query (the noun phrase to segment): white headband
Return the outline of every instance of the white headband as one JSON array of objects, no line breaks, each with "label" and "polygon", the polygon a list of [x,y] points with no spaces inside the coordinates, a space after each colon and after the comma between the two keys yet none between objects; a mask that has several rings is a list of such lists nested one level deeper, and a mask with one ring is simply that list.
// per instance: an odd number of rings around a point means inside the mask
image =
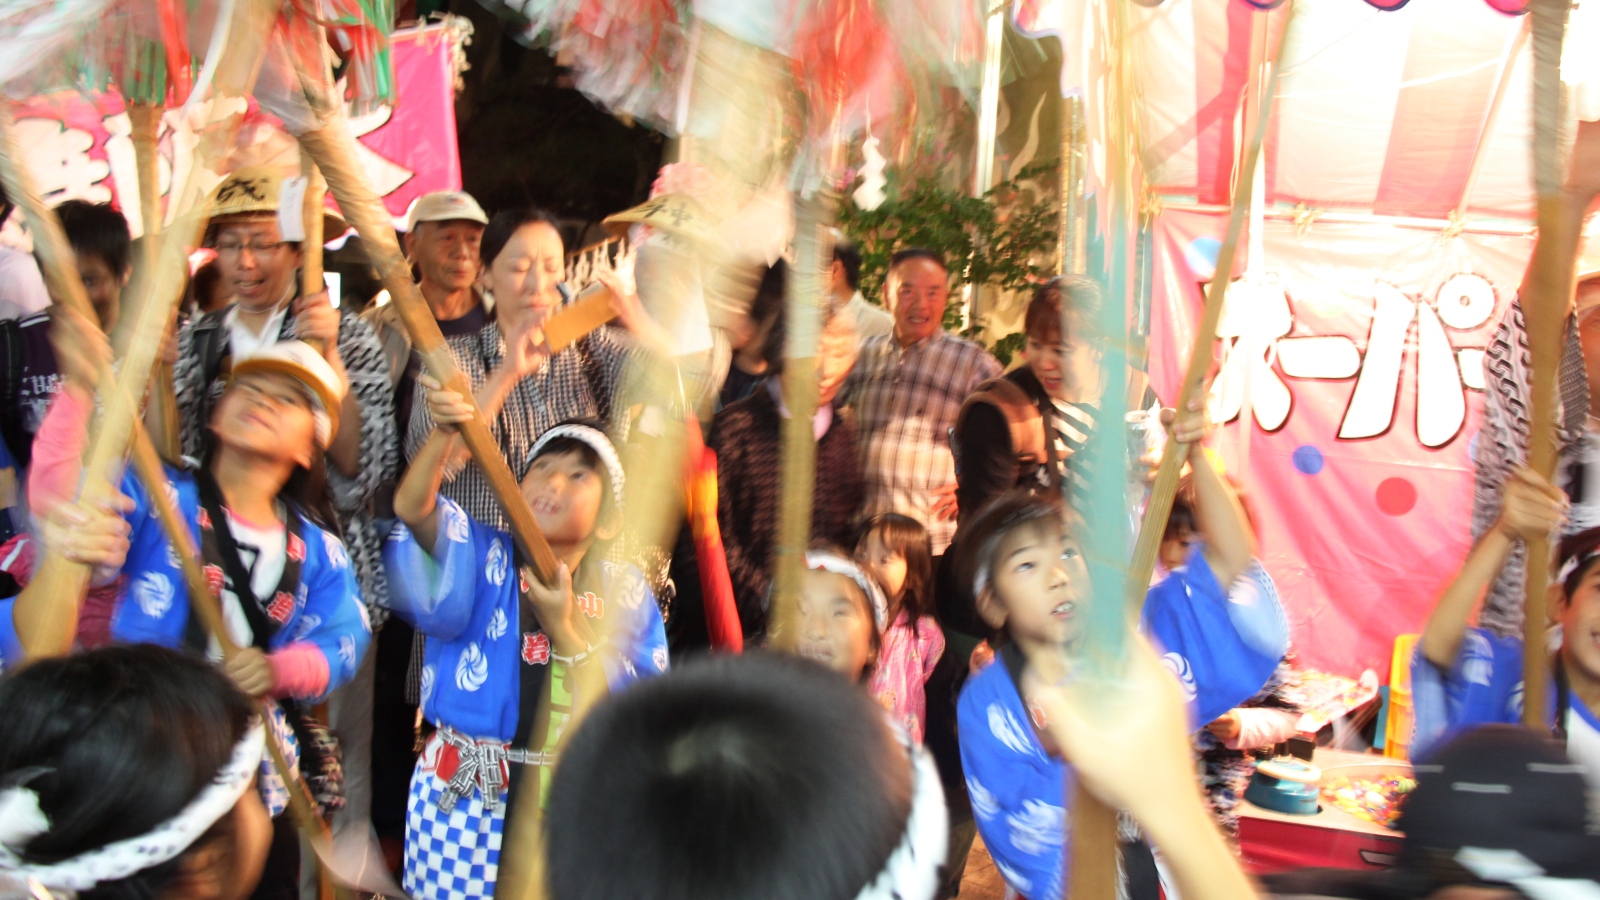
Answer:
[{"label": "white headband", "polygon": [[906,746],[913,765],[913,799],[904,834],[877,877],[862,889],[855,900],[931,900],[940,884],[939,871],[946,858],[948,836],[946,807],[939,777],[931,757],[924,748]]},{"label": "white headband", "polygon": [[825,551],[807,551],[805,558],[807,568],[823,570],[849,578],[859,586],[865,594],[873,609],[874,619],[880,632],[888,626],[887,617],[887,601],[883,591],[875,579],[868,575],[854,562],[837,554]]},{"label": "white headband", "polygon": [[625,476],[621,461],[612,443],[604,433],[590,426],[573,423],[557,425],[545,431],[534,443],[526,461],[530,465],[548,443],[562,437],[578,440],[592,447],[600,457],[609,474],[614,501],[619,511],[623,508]]},{"label": "white headband", "polygon": [[20,784],[0,792],[0,873],[22,880],[32,879],[51,889],[85,891],[100,883],[119,880],[176,858],[235,806],[257,773],[264,747],[264,731],[260,720],[255,720],[235,746],[230,760],[204,789],[175,816],[145,834],[118,841],[53,864],[31,865],[23,862],[18,853],[31,839],[49,831],[49,821],[39,809],[37,793]]}]

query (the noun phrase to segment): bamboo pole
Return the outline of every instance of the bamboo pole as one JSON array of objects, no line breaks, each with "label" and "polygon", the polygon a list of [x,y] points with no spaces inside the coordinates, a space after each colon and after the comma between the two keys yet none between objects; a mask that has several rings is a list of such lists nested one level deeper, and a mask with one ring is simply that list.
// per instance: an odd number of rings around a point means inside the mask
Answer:
[{"label": "bamboo pole", "polygon": [[[430,373],[450,390],[473,402],[473,388],[454,362],[446,342],[401,253],[388,212],[369,184],[355,159],[354,142],[341,110],[332,110],[324,127],[299,136],[302,151],[319,167],[346,218],[354,226],[415,348]],[[558,563],[537,525],[525,498],[481,412],[476,410],[472,419],[461,424],[460,434],[504,510],[513,535],[532,564],[539,579],[546,584],[554,584]]]},{"label": "bamboo pole", "polygon": [[[93,506],[110,498],[116,487],[139,411],[134,399],[143,397],[165,331],[187,275],[187,251],[203,234],[209,204],[203,200],[208,189],[202,165],[195,165],[176,199],[179,212],[172,228],[162,235],[155,265],[137,279],[125,296],[131,296],[113,343],[121,360],[115,393],[106,398],[86,453],[80,502]],[[227,46],[213,49],[221,62],[215,71],[211,103],[202,104],[193,112],[207,117],[197,157],[199,161],[218,158],[231,145],[256,74],[276,8],[272,0],[242,0],[233,6]],[[64,654],[71,649],[78,613],[88,583],[89,569],[46,549],[35,573],[28,602],[19,598],[12,616],[28,658]],[[43,237],[41,261],[48,268],[70,260],[64,238],[38,207],[24,210],[31,228]],[[17,162],[13,147],[1,152],[9,190],[16,181],[19,196],[37,196]],[[14,134],[6,107],[0,125],[9,144]]]},{"label": "bamboo pole", "polygon": [[[160,104],[130,103],[125,107],[130,120],[131,140],[135,154],[143,237],[142,250],[137,263],[143,271],[154,267],[159,236],[163,228],[160,199],[158,137],[164,109]],[[153,439],[162,458],[169,463],[177,463],[182,455],[179,423],[172,367],[162,359],[152,376],[148,415]],[[175,328],[178,310],[175,309],[169,329]]]},{"label": "bamboo pole", "polygon": [[[1533,88],[1533,159],[1539,235],[1521,296],[1526,322],[1531,373],[1528,465],[1546,479],[1552,477],[1557,458],[1557,372],[1560,366],[1562,333],[1571,305],[1578,233],[1582,223],[1570,218],[1560,159],[1561,102],[1560,59],[1570,0],[1531,0],[1530,9],[1534,63]],[[1549,582],[1550,547],[1548,538],[1527,541],[1524,618],[1523,723],[1532,729],[1547,730],[1549,665],[1545,637],[1547,627],[1546,592]]]},{"label": "bamboo pole", "polygon": [[326,185],[316,165],[309,157],[302,155],[301,174],[307,181],[303,207],[305,239],[302,245],[301,280],[301,293],[307,296],[323,291],[325,286],[323,262],[325,235],[324,201],[326,190]]},{"label": "bamboo pole", "polygon": [[771,631],[775,645],[790,649],[798,638],[798,608],[807,547],[810,541],[815,475],[815,439],[812,421],[817,404],[816,352],[825,298],[824,268],[832,259],[831,225],[838,202],[837,195],[825,187],[810,198],[795,198],[795,262],[787,284],[787,328],[782,390],[788,415],[781,423],[782,458],[778,540],[774,551]]},{"label": "bamboo pole", "polygon": [[[1215,335],[1251,197],[1259,158],[1281,69],[1281,52],[1293,21],[1294,7],[1292,0],[1286,11],[1288,18],[1262,96],[1261,108],[1241,159],[1226,236],[1220,250],[1176,407],[1181,413],[1199,396],[1212,364]],[[1113,900],[1116,895],[1116,813],[1080,784],[1074,788],[1072,857],[1069,878],[1069,896],[1074,900]],[[1146,594],[1188,449],[1171,439],[1166,444],[1123,585],[1123,604],[1130,618],[1136,621]],[[1132,104],[1126,50],[1117,54],[1119,97],[1121,104]],[[1131,185],[1130,173],[1121,171],[1125,154],[1113,154],[1107,165]],[[1119,38],[1125,37],[1127,25],[1124,5],[1118,4]],[[1132,128],[1131,112],[1124,108],[1119,116],[1123,130]],[[1124,224],[1114,212],[1114,228]]]}]

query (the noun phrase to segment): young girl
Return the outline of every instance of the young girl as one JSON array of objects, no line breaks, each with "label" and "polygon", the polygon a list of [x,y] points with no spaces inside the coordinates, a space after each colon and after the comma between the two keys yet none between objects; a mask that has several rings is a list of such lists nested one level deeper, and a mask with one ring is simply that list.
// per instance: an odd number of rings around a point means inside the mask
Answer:
[{"label": "young girl", "polygon": [[272,834],[272,825],[253,783],[263,752],[262,725],[248,699],[214,668],[189,656],[154,646],[119,646],[37,662],[0,681],[0,721],[6,722],[6,739],[0,742],[0,896],[40,896],[27,886],[30,879],[59,894],[74,892],[84,900],[240,900],[250,894],[262,872]]},{"label": "young girl", "polygon": [[856,681],[865,683],[880,657],[882,628],[886,620],[887,604],[879,584],[844,553],[828,545],[818,545],[807,551],[796,621],[797,632],[792,642],[780,630],[770,635],[770,642],[799,656],[813,660]]},{"label": "young girl", "polygon": [[882,636],[882,650],[868,687],[870,692],[919,745],[924,738],[926,705],[925,686],[944,650],[944,636],[933,613],[931,543],[926,529],[913,518],[888,512],[873,518],[866,526],[856,548],[857,558],[882,586],[888,599],[888,625]]},{"label": "young girl", "polygon": [[[309,740],[317,799],[328,809],[341,804],[336,759],[318,746],[321,730],[303,710],[351,679],[370,641],[371,629],[345,546],[331,529],[323,484],[323,453],[336,430],[344,384],[320,354],[300,341],[282,341],[235,362],[229,382],[213,411],[203,462],[196,469],[167,469],[168,491],[191,530],[233,642],[244,649],[223,663],[225,671],[247,695],[275,699],[267,725],[278,737],[294,772]],[[146,486],[130,471],[120,488],[130,499],[124,517],[130,527],[125,551],[82,560],[96,565],[98,584],[120,579],[121,595],[110,614],[109,633],[113,641],[198,649],[220,661],[222,655],[193,614],[179,560],[157,521]],[[88,383],[96,369],[82,352],[56,342],[68,382],[42,424],[30,478],[30,500],[38,517],[51,518],[76,484],[93,395]],[[298,880],[298,843],[289,822],[279,819],[273,858],[261,891],[292,892]],[[12,624],[32,620],[19,607],[36,601],[23,592],[11,614],[0,618],[0,654],[21,653]],[[287,805],[287,791],[267,765],[260,785],[270,813],[277,817]],[[69,504],[65,510],[86,524],[108,514]],[[82,337],[79,348],[95,344]]]},{"label": "young girl", "polygon": [[[537,765],[542,795],[551,770],[542,764],[558,745],[573,702],[578,667],[600,664],[612,691],[668,667],[664,628],[654,597],[637,568],[602,560],[604,547],[622,528],[624,472],[612,442],[594,425],[573,421],[550,428],[534,444],[521,490],[560,565],[558,585],[546,586],[516,563],[512,536],[468,517],[455,502],[437,493],[458,425],[473,413],[466,400],[425,377],[435,431],[421,449],[395,495],[394,508],[401,521],[385,544],[395,611],[427,636],[420,691],[424,715],[437,726],[413,772],[408,806],[403,887],[413,897],[457,900],[493,897],[511,781],[524,765]],[[548,695],[549,717],[536,722],[541,698]]]},{"label": "young girl", "polygon": [[[1054,657],[1083,639],[1079,607],[1092,592],[1081,550],[1057,503],[1019,491],[1005,495],[977,514],[958,551],[957,577],[972,587],[980,615],[1003,635],[995,663],[968,679],[957,704],[961,756],[979,832],[1010,888],[1027,897],[1058,897],[1066,881],[1063,866],[1070,768],[1046,733],[1045,722],[1025,707],[1018,689],[1028,658],[1042,654]],[[1249,566],[1254,550],[1253,539],[1231,488],[1192,442],[1188,458],[1195,471],[1196,513],[1209,543],[1147,594],[1140,628],[1153,639],[1164,665],[1178,678],[1194,722],[1210,722],[1259,691],[1282,657],[1282,647],[1260,650],[1241,636],[1224,589]],[[1152,860],[1142,844],[1130,844],[1122,855],[1130,897],[1153,896],[1157,889]],[[1174,431],[1178,441],[1195,442],[1205,428],[1190,421]],[[1265,602],[1257,608],[1265,615],[1274,613]]]}]

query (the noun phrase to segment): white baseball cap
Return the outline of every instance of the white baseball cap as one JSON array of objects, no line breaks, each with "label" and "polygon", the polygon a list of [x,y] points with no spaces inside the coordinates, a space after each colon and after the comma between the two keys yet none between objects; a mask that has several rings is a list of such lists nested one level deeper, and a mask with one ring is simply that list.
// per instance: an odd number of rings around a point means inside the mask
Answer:
[{"label": "white baseball cap", "polygon": [[459,191],[442,191],[425,194],[412,201],[407,214],[407,232],[414,231],[418,223],[461,220],[487,225],[489,220],[487,215],[472,195]]},{"label": "white baseball cap", "polygon": [[310,399],[316,424],[316,438],[319,446],[326,448],[338,426],[338,416],[347,385],[320,353],[305,342],[298,340],[286,340],[270,345],[233,363],[231,373],[234,378],[253,372],[269,372],[289,375],[301,383]]}]

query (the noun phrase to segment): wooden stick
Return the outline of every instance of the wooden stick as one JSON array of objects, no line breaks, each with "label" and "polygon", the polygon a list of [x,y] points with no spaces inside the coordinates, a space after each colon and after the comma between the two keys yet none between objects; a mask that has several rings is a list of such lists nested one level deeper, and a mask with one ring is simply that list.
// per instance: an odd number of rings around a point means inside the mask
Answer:
[{"label": "wooden stick", "polygon": [[[159,167],[158,136],[164,109],[160,104],[130,103],[125,106],[129,117],[138,179],[142,233],[142,251],[137,264],[143,271],[155,266],[158,237],[163,229],[159,189]],[[176,464],[182,457],[180,430],[172,367],[162,359],[152,376],[148,413],[155,442],[163,460]],[[175,308],[168,332],[175,327],[178,312]]]},{"label": "wooden stick", "polygon": [[[335,112],[327,126],[300,136],[301,149],[320,168],[344,215],[362,237],[364,247],[427,369],[442,385],[474,403],[472,387],[455,363],[429,307],[413,279],[396,240],[391,218],[355,161],[354,142],[341,112]],[[553,585],[558,563],[539,529],[525,498],[481,412],[476,410],[472,419],[462,424],[460,434],[504,510],[512,531],[541,581]]]},{"label": "wooden stick", "polygon": [[771,606],[771,632],[775,645],[789,649],[798,638],[798,611],[806,551],[810,541],[815,475],[815,439],[812,420],[817,404],[816,347],[823,323],[824,267],[832,256],[831,226],[839,198],[830,190],[821,190],[811,198],[795,198],[795,265],[790,271],[786,300],[788,324],[782,380],[784,403],[790,414],[781,422],[782,451],[779,526],[773,561],[773,600]]},{"label": "wooden stick", "polygon": [[[1577,244],[1575,231],[1582,223],[1570,221],[1559,158],[1561,115],[1560,59],[1570,0],[1532,0],[1530,11],[1534,60],[1533,89],[1533,155],[1539,235],[1521,299],[1526,320],[1531,375],[1528,465],[1546,479],[1552,477],[1558,455],[1556,382],[1561,356],[1562,334],[1571,305]],[[1526,542],[1526,596],[1524,608],[1524,668],[1523,723],[1532,729],[1549,729],[1547,687],[1550,670],[1544,635],[1548,625],[1545,599],[1549,580],[1550,548],[1548,538]]]},{"label": "wooden stick", "polygon": [[303,155],[301,162],[301,173],[307,180],[303,206],[305,238],[302,244],[301,283],[302,294],[309,296],[325,289],[323,262],[324,240],[324,201],[326,185],[314,161]]},{"label": "wooden stick", "polygon": [[[167,325],[187,276],[187,247],[199,242],[207,218],[205,166],[196,164],[177,198],[179,218],[161,238],[156,265],[133,285],[114,343],[121,359],[116,392],[107,398],[86,454],[80,501],[92,506],[108,500],[115,490],[139,409],[133,398],[143,397]],[[218,158],[232,143],[265,46],[265,37],[277,11],[273,0],[241,0],[234,6],[228,46],[211,50],[219,54],[212,95],[219,101],[206,107],[214,116],[203,134],[196,161]],[[36,570],[31,602],[17,602],[12,615],[28,659],[69,652],[76,628],[77,616],[89,579],[89,569],[46,549]],[[58,228],[52,229],[10,145],[14,134],[7,107],[0,122],[0,165],[9,168],[8,187],[17,186],[13,198],[23,202],[30,227],[42,238],[44,268],[58,273],[74,269]],[[57,285],[58,291],[73,291],[72,285]]]}]

